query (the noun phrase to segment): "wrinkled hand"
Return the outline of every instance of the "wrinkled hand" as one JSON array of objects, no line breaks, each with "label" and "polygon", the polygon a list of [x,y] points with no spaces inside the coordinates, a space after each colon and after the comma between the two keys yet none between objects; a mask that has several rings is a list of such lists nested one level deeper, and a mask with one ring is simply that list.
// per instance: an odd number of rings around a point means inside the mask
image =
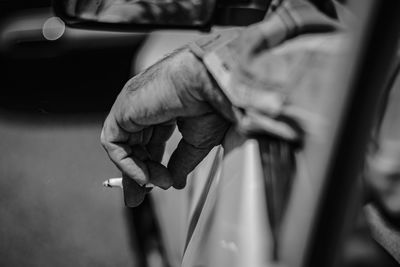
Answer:
[{"label": "wrinkled hand", "polygon": [[[126,177],[133,179],[137,192],[132,201],[127,205],[135,206],[141,203],[147,190],[143,185],[150,183],[165,189],[171,186],[180,189],[186,185],[186,177],[194,168],[209,152],[213,147],[220,144],[230,124],[221,114],[231,118],[230,103],[214,84],[201,62],[188,51],[183,50],[156,64],[144,72],[129,80],[117,98],[108,116],[105,121],[101,136],[102,144],[111,159]],[[173,132],[176,124],[182,135],[182,139],[173,153],[166,168],[160,163],[163,155],[166,142]],[[214,111],[217,106],[219,113]]]}]

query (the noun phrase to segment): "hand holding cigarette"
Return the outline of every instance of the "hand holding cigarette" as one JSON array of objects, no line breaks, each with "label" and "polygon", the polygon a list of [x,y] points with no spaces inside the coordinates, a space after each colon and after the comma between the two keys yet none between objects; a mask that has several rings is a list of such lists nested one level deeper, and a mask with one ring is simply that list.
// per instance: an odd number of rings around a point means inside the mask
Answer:
[{"label": "hand holding cigarette", "polygon": [[[185,187],[187,176],[215,146],[220,144],[231,123],[222,117],[220,113],[227,113],[231,106],[227,99],[213,82],[202,63],[192,54],[187,50],[182,50],[152,66],[147,70],[128,81],[115,102],[104,124],[101,136],[101,142],[110,158],[123,174],[122,185],[124,192],[125,204],[130,207],[139,205],[147,193],[152,190],[143,185],[153,184],[163,189],[167,189],[172,186],[178,189]],[[177,125],[183,137],[178,146],[171,156],[166,167],[161,163],[166,143]],[[112,187],[118,180],[110,180],[108,184]]]}]

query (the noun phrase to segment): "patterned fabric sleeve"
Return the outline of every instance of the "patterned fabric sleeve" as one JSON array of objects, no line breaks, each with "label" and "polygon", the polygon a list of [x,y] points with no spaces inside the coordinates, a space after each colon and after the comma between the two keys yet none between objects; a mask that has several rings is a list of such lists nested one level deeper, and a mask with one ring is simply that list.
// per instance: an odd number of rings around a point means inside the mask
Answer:
[{"label": "patterned fabric sleeve", "polygon": [[[311,43],[319,43],[321,38],[317,38],[313,41],[308,40],[302,44],[298,42],[298,49],[294,49],[287,55],[278,55],[271,52],[279,45],[301,35],[312,34],[332,34],[340,31],[343,27],[335,20],[325,15],[307,1],[299,0],[285,1],[275,12],[270,14],[261,22],[242,29],[234,29],[208,36],[198,40],[190,45],[191,51],[202,60],[222,90],[236,109],[238,127],[245,133],[267,133],[291,140],[298,136],[298,132],[284,122],[277,120],[288,100],[293,101],[298,94],[293,93],[293,88],[288,89],[288,83],[301,76],[303,68],[299,66],[301,60],[313,65],[316,61],[306,60],[312,54],[310,51],[319,49],[321,54],[330,53]],[[332,55],[336,52],[335,48],[329,46],[332,50]],[[292,74],[297,72],[297,76]]]}]

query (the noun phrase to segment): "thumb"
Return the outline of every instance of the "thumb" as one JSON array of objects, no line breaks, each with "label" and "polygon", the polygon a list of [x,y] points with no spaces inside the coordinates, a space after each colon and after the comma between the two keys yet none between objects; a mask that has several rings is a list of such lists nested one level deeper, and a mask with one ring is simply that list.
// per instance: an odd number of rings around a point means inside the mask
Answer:
[{"label": "thumb", "polygon": [[142,203],[144,199],[146,194],[150,192],[151,188],[148,188],[141,186],[132,179],[129,177],[123,174],[123,180],[122,178],[123,188],[123,192],[125,205],[128,207],[136,207]]},{"label": "thumb", "polygon": [[188,143],[182,138],[176,149],[171,156],[168,165],[168,169],[172,175],[173,183],[173,187],[177,189],[183,189],[186,185],[187,175],[204,159],[211,150],[213,146],[206,148],[199,148],[192,145]]}]

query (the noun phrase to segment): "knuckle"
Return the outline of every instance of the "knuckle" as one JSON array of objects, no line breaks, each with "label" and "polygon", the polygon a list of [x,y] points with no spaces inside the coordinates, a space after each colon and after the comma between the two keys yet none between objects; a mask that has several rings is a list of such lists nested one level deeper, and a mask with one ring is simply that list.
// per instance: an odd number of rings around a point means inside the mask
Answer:
[{"label": "knuckle", "polygon": [[106,141],[105,142],[104,130],[101,131],[100,140],[101,144],[104,145]]},{"label": "knuckle", "polygon": [[100,142],[103,147],[107,149],[107,148],[109,144],[108,139],[107,141],[106,135],[104,129],[103,129],[100,136]]}]

